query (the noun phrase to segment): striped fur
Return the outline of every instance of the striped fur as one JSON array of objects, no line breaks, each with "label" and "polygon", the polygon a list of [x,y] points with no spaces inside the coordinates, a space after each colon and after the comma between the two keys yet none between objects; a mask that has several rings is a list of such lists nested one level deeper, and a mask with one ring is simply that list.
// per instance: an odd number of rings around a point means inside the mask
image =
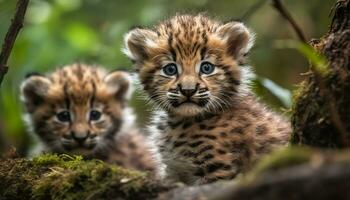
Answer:
[{"label": "striped fur", "polygon": [[[75,64],[66,66],[46,75],[32,74],[24,80],[21,87],[22,99],[26,109],[26,113],[29,124],[33,130],[45,146],[44,151],[59,153],[82,155],[87,158],[97,158],[112,163],[116,163],[122,166],[129,168],[154,171],[154,164],[153,160],[148,152],[149,147],[144,138],[133,125],[134,117],[130,109],[127,105],[127,96],[129,92],[130,83],[128,74],[120,71],[114,71],[109,73],[100,67],[90,66],[79,64]],[[70,119],[66,121],[60,120],[59,114],[63,112],[69,112]],[[95,120],[91,116],[93,111],[97,111],[97,116]]]},{"label": "striped fur", "polygon": [[[197,184],[210,182],[222,179],[230,179],[247,170],[263,155],[275,149],[286,145],[290,134],[290,125],[281,117],[264,107],[250,91],[244,78],[249,70],[245,65],[248,51],[253,45],[254,35],[242,23],[236,22],[221,23],[202,15],[193,16],[187,15],[178,15],[157,25],[151,29],[135,28],[125,35],[125,53],[133,62],[138,72],[141,84],[148,95],[164,113],[155,115],[154,124],[151,128],[152,138],[157,144],[159,152],[166,167],[167,176],[172,179],[190,184]],[[209,73],[204,73],[202,69],[204,62],[216,67]],[[166,71],[168,66],[176,67],[175,75],[171,74],[174,70]]]}]

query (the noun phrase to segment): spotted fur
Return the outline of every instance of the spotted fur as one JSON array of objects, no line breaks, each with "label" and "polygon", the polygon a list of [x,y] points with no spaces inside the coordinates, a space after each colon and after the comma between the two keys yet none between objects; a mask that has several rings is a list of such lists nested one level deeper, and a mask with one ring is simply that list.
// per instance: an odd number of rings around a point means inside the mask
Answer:
[{"label": "spotted fur", "polygon": [[[153,140],[157,142],[162,161],[166,166],[166,173],[169,178],[191,184],[197,184],[211,182],[221,179],[231,179],[246,171],[263,155],[275,149],[286,145],[290,134],[290,126],[285,119],[269,110],[250,92],[245,79],[246,75],[249,70],[246,64],[246,56],[253,43],[254,36],[242,23],[236,22],[221,23],[202,15],[193,16],[187,15],[178,15],[157,25],[151,29],[135,28],[125,35],[125,53],[133,62],[138,72],[141,83],[148,96],[165,112],[159,112],[155,115],[154,124],[151,128]],[[174,64],[177,71],[176,75],[171,75],[174,71]]]},{"label": "spotted fur", "polygon": [[128,168],[153,171],[155,165],[148,150],[149,146],[145,143],[145,139],[132,124],[134,118],[127,104],[127,97],[130,85],[128,73],[119,71],[115,71],[108,73],[102,68],[78,64],[74,64],[69,66],[66,66],[46,75],[34,74],[29,75],[23,82],[21,88],[22,97],[26,110],[29,124],[45,146],[44,151],[59,153],[82,155],[87,158],[97,158],[111,163],[115,163]]}]

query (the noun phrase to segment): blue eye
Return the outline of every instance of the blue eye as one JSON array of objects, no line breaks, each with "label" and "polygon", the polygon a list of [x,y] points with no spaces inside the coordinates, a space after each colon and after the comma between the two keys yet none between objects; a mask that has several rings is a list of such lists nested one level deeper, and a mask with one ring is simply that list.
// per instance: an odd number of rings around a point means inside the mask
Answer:
[{"label": "blue eye", "polygon": [[169,64],[163,67],[163,69],[162,69],[164,74],[168,76],[173,76],[177,74],[178,72],[176,64],[172,63],[170,64]]},{"label": "blue eye", "polygon": [[201,63],[200,69],[200,73],[204,74],[208,74],[206,75],[213,73],[215,69],[215,66],[212,64],[208,62],[205,62]]},{"label": "blue eye", "polygon": [[92,110],[90,113],[89,119],[92,121],[96,121],[100,119],[102,114],[102,113],[96,110]]},{"label": "blue eye", "polygon": [[56,116],[59,121],[64,122],[69,122],[71,119],[69,111],[61,111],[63,112],[59,112]]}]

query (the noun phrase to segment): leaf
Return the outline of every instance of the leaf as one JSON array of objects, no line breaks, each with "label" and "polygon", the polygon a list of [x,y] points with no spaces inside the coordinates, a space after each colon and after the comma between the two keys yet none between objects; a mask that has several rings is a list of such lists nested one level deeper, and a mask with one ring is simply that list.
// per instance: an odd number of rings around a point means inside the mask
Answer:
[{"label": "leaf", "polygon": [[292,103],[291,99],[292,96],[290,91],[280,86],[271,80],[266,78],[260,77],[258,79],[262,85],[263,86],[267,89],[282,102],[284,106],[289,107],[291,107]]},{"label": "leaf", "polygon": [[326,58],[320,54],[313,48],[308,44],[307,44],[293,40],[276,40],[274,46],[277,48],[288,48],[295,49],[311,62],[314,67],[314,69],[318,71],[321,75],[325,75],[328,71]]}]

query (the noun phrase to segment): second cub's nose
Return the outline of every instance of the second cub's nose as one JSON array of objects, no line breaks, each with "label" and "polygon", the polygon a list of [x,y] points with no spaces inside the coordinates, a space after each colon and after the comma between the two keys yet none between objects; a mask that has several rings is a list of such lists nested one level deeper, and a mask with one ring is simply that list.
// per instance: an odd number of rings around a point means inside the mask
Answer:
[{"label": "second cub's nose", "polygon": [[90,134],[89,132],[83,133],[81,133],[71,132],[71,135],[74,140],[79,143],[83,143],[89,136]]}]

